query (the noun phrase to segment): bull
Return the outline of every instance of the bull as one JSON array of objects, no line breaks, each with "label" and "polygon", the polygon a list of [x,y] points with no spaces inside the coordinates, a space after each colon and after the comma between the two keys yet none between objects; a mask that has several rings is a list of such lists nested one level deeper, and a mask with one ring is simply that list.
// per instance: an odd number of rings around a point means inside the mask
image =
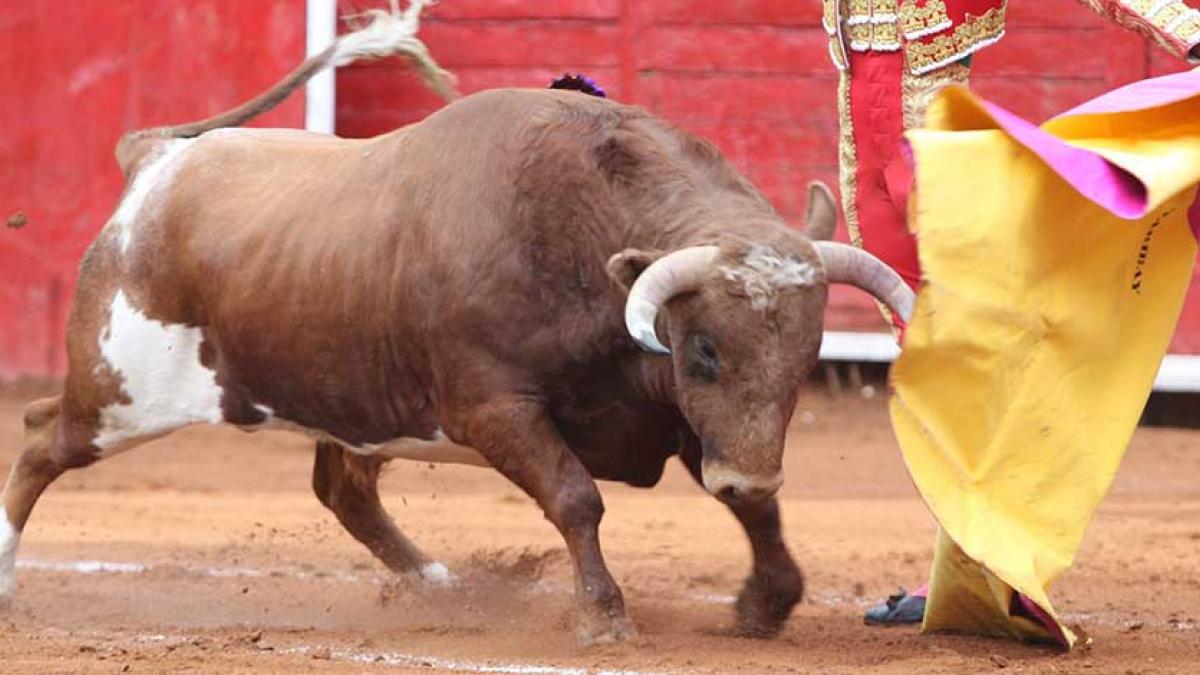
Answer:
[{"label": "bull", "polygon": [[315,438],[314,491],[348,531],[392,571],[440,582],[451,574],[405,537],[381,506],[376,483],[382,465],[393,457],[492,466],[533,498],[565,540],[573,563],[579,638],[584,643],[620,640],[635,634],[619,588],[603,561],[597,530],[604,510],[596,478],[652,487],[672,455],[741,522],[753,551],[753,568],[736,601],[737,628],[749,636],[774,636],[803,594],[803,576],[784,543],[777,500],[785,435],[803,380],[818,358],[828,286],[838,282],[859,286],[904,316],[911,311],[912,295],[892,271],[859,249],[824,241],[837,217],[830,194],[819,184],[810,188],[809,231],[790,228],[761,194],[709,144],[638,108],[571,91],[500,89],[458,99],[420,122],[374,138],[354,140],[292,130],[231,128],[270,107],[317,71],[363,56],[390,53],[356,32],[310,60],[254,102],[208,121],[131,133],[117,147],[127,185],[118,207],[84,255],[68,324],[68,372],[61,395],[27,406],[23,447],[4,491],[0,521],[0,596],[11,595],[17,541],[38,496],[57,476],[191,424],[294,429]]}]

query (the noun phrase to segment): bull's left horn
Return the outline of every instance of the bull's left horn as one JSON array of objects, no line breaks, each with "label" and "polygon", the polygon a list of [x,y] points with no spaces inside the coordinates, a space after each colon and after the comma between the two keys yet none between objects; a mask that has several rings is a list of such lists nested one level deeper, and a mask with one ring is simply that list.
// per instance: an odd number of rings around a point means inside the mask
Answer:
[{"label": "bull's left horn", "polygon": [[706,272],[710,270],[719,253],[718,247],[709,245],[685,248],[663,256],[647,267],[638,277],[629,291],[625,307],[625,321],[628,332],[637,344],[648,351],[665,354],[670,351],[657,337],[655,328],[657,316],[662,306],[672,297],[698,288]]},{"label": "bull's left horn", "polygon": [[855,286],[871,294],[906,322],[911,320],[916,296],[896,271],[871,254],[861,249],[837,242],[818,241],[813,243],[820,255],[829,283],[843,283]]}]

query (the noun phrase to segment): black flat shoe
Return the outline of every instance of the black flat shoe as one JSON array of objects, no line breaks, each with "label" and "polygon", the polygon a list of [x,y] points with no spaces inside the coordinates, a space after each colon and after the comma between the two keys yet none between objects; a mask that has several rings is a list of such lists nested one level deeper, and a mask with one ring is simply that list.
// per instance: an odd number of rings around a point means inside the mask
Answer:
[{"label": "black flat shoe", "polygon": [[885,602],[870,608],[864,615],[864,622],[868,625],[877,625],[884,626],[920,624],[923,620],[926,602],[926,598],[907,594],[907,591],[901,588],[899,593],[888,597]]}]

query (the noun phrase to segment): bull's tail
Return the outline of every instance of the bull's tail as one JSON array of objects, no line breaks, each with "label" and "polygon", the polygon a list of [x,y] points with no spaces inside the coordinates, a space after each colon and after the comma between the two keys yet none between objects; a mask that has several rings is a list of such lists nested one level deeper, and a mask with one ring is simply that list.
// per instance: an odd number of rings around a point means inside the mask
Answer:
[{"label": "bull's tail", "polygon": [[446,100],[457,98],[453,75],[439,66],[434,60],[426,46],[416,37],[421,11],[435,0],[411,0],[406,10],[400,12],[397,0],[391,0],[392,11],[370,10],[365,14],[371,18],[366,25],[353,32],[342,36],[322,52],[307,59],[272,87],[254,98],[230,110],[203,120],[177,125],[138,130],[125,134],[118,143],[116,150],[117,161],[124,173],[128,174],[130,168],[144,152],[149,140],[169,138],[191,138],[217,128],[238,126],[272,109],[315,75],[326,68],[343,66],[358,60],[382,58],[398,54],[406,58],[429,88]]}]

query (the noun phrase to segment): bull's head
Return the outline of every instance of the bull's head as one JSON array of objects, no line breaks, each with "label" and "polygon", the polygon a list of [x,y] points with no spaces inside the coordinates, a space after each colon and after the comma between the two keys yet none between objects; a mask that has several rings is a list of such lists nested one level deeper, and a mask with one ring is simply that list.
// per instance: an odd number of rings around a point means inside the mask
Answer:
[{"label": "bull's head", "polygon": [[[625,310],[626,327],[635,341],[648,351],[671,355],[677,403],[702,443],[704,484],[711,493],[724,500],[766,498],[782,484],[781,466],[785,432],[796,404],[802,382],[819,357],[828,284],[847,283],[867,291],[906,319],[912,312],[913,294],[893,270],[861,249],[826,241],[837,219],[832,197],[822,184],[810,185],[807,232],[771,231],[769,243],[736,238],[662,254],[628,249],[609,260],[609,273],[629,290]],[[669,350],[658,336],[667,336]]]}]

